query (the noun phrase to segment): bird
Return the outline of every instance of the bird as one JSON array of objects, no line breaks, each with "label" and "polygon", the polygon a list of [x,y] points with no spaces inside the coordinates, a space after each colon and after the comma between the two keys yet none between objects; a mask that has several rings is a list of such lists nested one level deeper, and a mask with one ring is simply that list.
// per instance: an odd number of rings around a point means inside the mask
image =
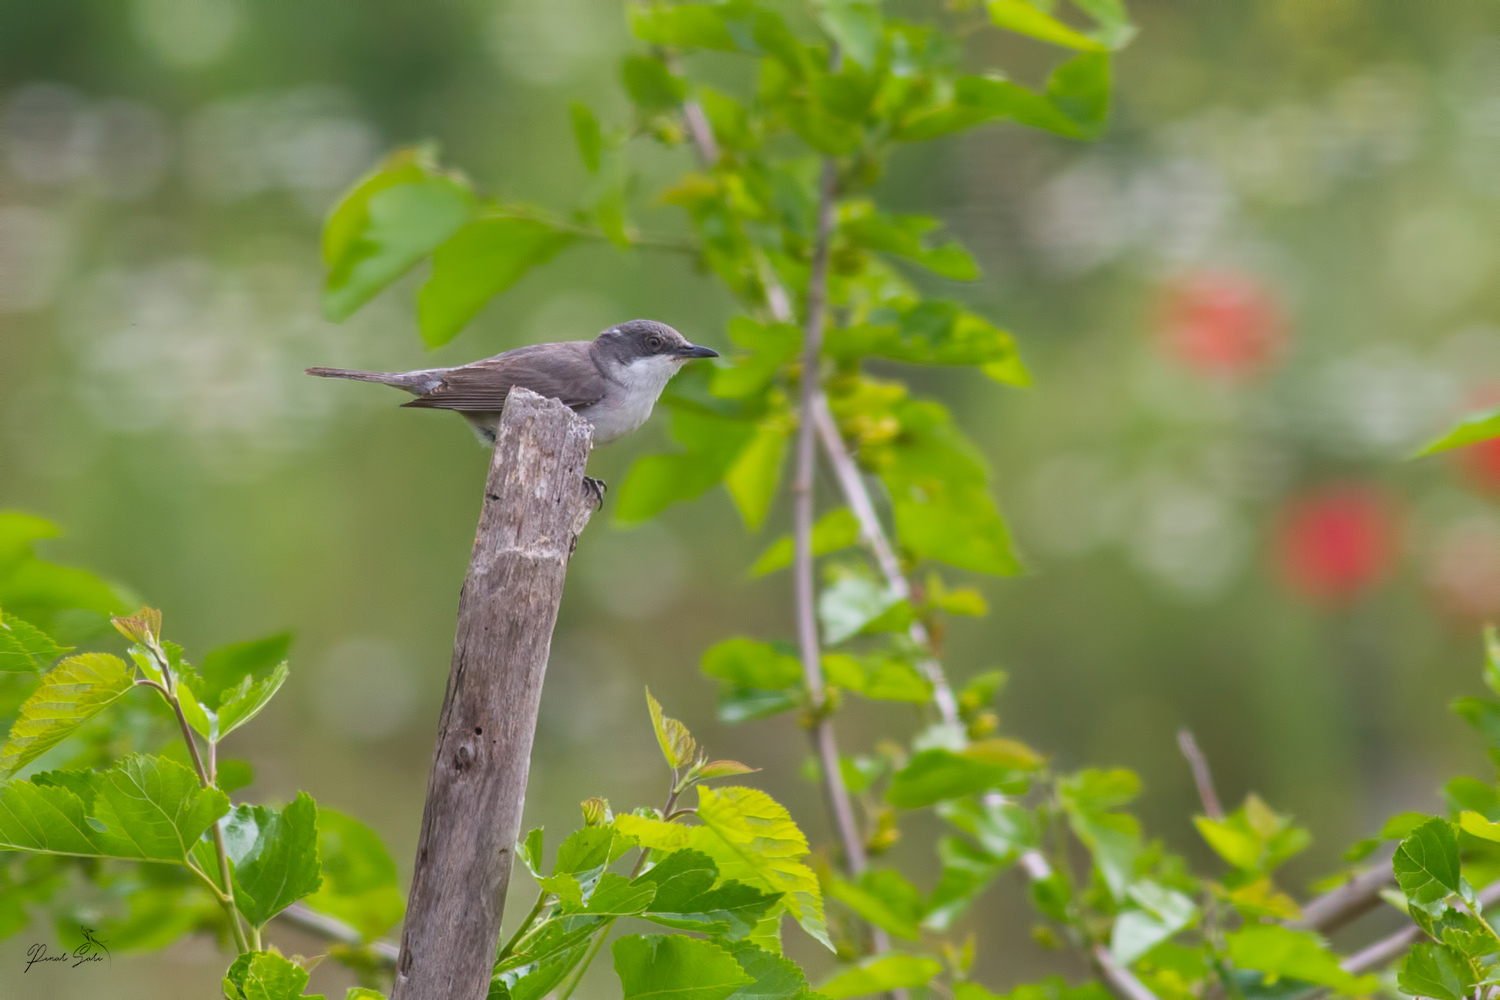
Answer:
[{"label": "bird", "polygon": [[[652,320],[638,319],[611,326],[591,340],[552,342],[520,347],[464,365],[399,372],[378,372],[322,367],[306,368],[307,375],[381,383],[399,388],[417,397],[403,407],[454,410],[465,418],[483,443],[494,446],[506,396],[516,386],[562,401],[592,425],[594,445],[610,444],[644,425],[668,382],[689,360],[719,357],[718,352],[692,343],[670,325]],[[601,504],[605,487],[601,480],[586,480]]]}]

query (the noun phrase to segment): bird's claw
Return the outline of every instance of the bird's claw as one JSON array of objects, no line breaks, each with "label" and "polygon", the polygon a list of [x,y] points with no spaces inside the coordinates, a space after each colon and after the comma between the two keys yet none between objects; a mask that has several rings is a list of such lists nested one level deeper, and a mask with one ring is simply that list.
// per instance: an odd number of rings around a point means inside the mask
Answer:
[{"label": "bird's claw", "polygon": [[608,487],[603,480],[585,476],[583,482],[585,490],[594,496],[596,512],[601,510],[604,502],[604,497]]}]

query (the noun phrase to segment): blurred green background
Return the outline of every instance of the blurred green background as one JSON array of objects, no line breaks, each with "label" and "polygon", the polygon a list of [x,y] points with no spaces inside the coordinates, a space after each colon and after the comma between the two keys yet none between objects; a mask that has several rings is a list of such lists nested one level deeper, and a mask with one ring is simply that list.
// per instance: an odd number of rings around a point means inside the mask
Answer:
[{"label": "blurred green background", "polygon": [[[1415,5],[1405,0],[1136,0],[1141,38],[1121,56],[1113,126],[1090,146],[1005,127],[903,151],[883,190],[893,206],[940,215],[983,263],[983,280],[951,289],[1015,332],[1036,383],[1004,390],[974,374],[911,373],[920,391],[948,399],[988,455],[1031,575],[979,582],[995,613],[947,636],[951,674],[1005,667],[1004,727],[1067,765],[1123,765],[1142,772],[1150,831],[1209,866],[1188,819],[1197,802],[1174,740],[1179,725],[1194,729],[1229,801],[1252,789],[1313,827],[1317,841],[1292,874],[1312,879],[1391,811],[1436,808],[1440,780],[1488,766],[1445,704],[1476,686],[1479,624],[1500,612],[1500,451],[1485,448],[1409,464],[1403,457],[1464,407],[1500,399],[1500,9],[1487,0]],[[194,652],[289,627],[297,632],[289,690],[231,750],[255,763],[260,798],[288,798],[300,789],[377,827],[408,875],[487,455],[451,414],[399,412],[393,392],[303,377],[307,364],[397,369],[459,362],[529,342],[587,337],[618,320],[649,315],[723,350],[728,300],[681,259],[575,248],[488,307],[466,333],[434,356],[420,350],[409,279],[341,327],[318,316],[320,218],[341,189],[389,147],[430,138],[490,192],[563,207],[584,181],[565,110],[573,99],[622,120],[615,64],[628,43],[618,0],[0,0],[0,507],[30,510],[66,527],[44,555],[99,570],[165,610],[167,633]],[[743,571],[787,519],[750,538],[718,492],[628,533],[596,518],[574,560],[549,670],[528,801],[529,822],[563,830],[590,794],[627,808],[660,800],[665,776],[645,718],[645,684],[715,752],[766,768],[758,777],[822,843],[829,839],[817,790],[797,776],[806,745],[789,717],[730,729],[713,721],[713,685],[696,674],[701,650],[727,635],[790,636],[787,579],[748,580]],[[23,969],[25,948],[53,931],[36,926],[0,945],[0,997],[215,996],[223,962],[203,940],[87,970]],[[1057,966],[1029,937],[1019,882],[1003,880],[974,915],[981,979],[998,989]],[[972,59],[1035,82],[1050,53],[974,37]],[[633,456],[670,446],[661,421],[592,459],[595,474],[619,483]],[[915,723],[901,708],[861,708],[840,719],[848,749]],[[935,875],[928,830],[913,818],[897,854],[917,874]],[[687,150],[642,163],[648,182],[689,165]],[[320,969],[313,986],[341,990],[340,972]],[[288,953],[317,943],[273,932]]]}]

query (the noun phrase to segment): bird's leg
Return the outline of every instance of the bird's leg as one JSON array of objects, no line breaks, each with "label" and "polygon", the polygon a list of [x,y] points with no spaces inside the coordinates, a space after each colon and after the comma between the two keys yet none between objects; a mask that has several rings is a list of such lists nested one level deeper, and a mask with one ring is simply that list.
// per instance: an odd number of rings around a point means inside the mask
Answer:
[{"label": "bird's leg", "polygon": [[596,511],[602,509],[605,494],[608,485],[601,479],[585,476],[583,480],[584,489],[594,496],[596,507]]}]

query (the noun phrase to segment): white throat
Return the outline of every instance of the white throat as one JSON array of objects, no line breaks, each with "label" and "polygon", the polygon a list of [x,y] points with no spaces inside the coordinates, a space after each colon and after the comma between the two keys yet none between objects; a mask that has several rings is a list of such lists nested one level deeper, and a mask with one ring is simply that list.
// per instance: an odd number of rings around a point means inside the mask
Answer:
[{"label": "white throat", "polygon": [[656,402],[666,385],[688,359],[666,355],[653,355],[634,359],[627,364],[609,363],[608,377],[616,383],[603,401],[579,412],[594,425],[594,443],[606,444],[636,430],[649,418]]}]

